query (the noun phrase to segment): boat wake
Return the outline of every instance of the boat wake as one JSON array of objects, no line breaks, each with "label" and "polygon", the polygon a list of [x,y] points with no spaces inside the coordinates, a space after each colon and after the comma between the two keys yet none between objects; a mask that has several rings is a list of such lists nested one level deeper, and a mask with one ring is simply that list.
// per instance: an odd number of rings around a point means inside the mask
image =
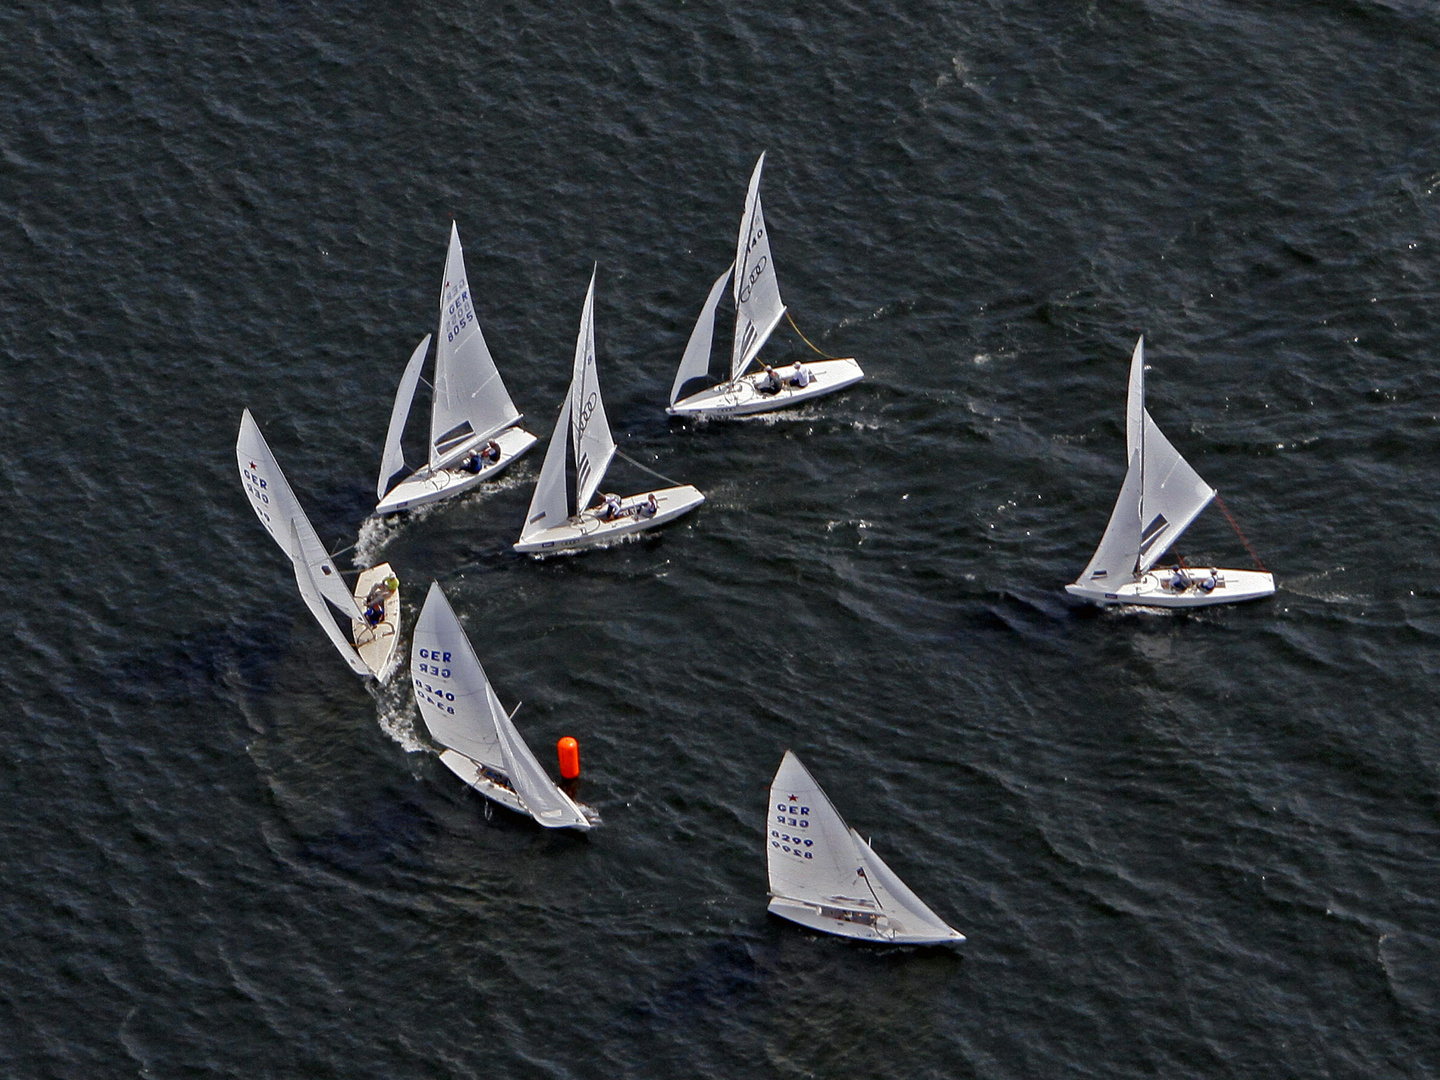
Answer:
[{"label": "boat wake", "polygon": [[[383,685],[375,682],[367,683],[368,691],[375,700],[377,709],[377,720],[382,731],[406,751],[412,753],[430,751],[431,747],[419,733],[414,722],[415,715],[414,696],[408,678],[400,678]],[[397,655],[403,650],[397,649]]]}]

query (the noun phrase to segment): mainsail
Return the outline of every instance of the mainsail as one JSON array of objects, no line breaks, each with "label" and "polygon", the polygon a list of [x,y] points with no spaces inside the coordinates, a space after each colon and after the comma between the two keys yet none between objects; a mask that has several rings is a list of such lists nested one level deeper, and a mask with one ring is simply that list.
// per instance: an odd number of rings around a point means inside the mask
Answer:
[{"label": "mainsail", "polygon": [[731,379],[738,378],[753,361],[784,314],[785,307],[781,299],[759,195],[759,185],[765,157],[762,152],[752,174],[738,237],[736,259],[734,265],[734,296],[736,307],[736,323],[732,354]]},{"label": "mainsail", "polygon": [[480,441],[521,419],[505,388],[476,319],[456,224],[452,223],[452,231],[440,301],[440,318],[431,424],[430,468],[441,469],[464,455]]},{"label": "mainsail", "polygon": [[690,380],[708,374],[717,307],[734,267],[733,263],[713,284],[693,329],[672,387],[669,402],[674,405],[684,384]]},{"label": "mainsail", "polygon": [[813,777],[793,752],[787,750],[771,786],[767,829],[770,894],[820,905],[879,912],[879,905],[866,880],[864,868],[843,819]]},{"label": "mainsail", "polygon": [[318,538],[247,407],[243,412],[236,448],[238,466],[245,491],[258,518],[275,541],[298,567],[302,564],[308,567],[316,589],[342,612],[357,618],[362,614]]},{"label": "mainsail", "polygon": [[414,351],[406,366],[396,393],[386,438],[377,486],[377,498],[384,498],[390,479],[405,467],[401,440],[413,401],[414,395],[431,339],[428,333]]},{"label": "mainsail", "polygon": [[589,822],[575,804],[561,792],[539,764],[499,702],[467,637],[438,583],[432,582],[412,642],[411,669],[417,702],[426,725],[433,737],[442,745],[503,774],[527,811],[544,827],[589,827]]},{"label": "mainsail", "polygon": [[506,763],[496,730],[495,714],[503,715],[474,650],[438,583],[433,581],[412,637],[411,671],[417,703],[428,730],[438,742],[481,764],[502,770]]},{"label": "mainsail", "polygon": [[1128,581],[1152,568],[1216,495],[1162,433],[1145,408],[1143,335],[1134,349],[1128,385],[1126,423],[1128,471],[1100,545],[1078,582],[1100,585]]},{"label": "mainsail", "polygon": [[594,333],[594,302],[595,270],[586,295],[576,347],[570,394],[570,420],[577,486],[575,513],[579,513],[585,509],[602,480],[616,449],[610,430],[599,388]]}]

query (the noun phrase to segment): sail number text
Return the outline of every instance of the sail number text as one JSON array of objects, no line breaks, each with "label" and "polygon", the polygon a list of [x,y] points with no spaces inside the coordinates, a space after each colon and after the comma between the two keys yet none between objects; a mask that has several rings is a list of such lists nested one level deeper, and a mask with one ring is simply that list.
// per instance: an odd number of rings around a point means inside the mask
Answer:
[{"label": "sail number text", "polygon": [[[815,844],[811,838],[772,828],[771,835],[772,847],[799,858],[812,859],[814,854],[809,850]],[[808,806],[777,803],[775,808],[777,812],[774,817],[775,823],[788,829],[809,829]]]},{"label": "sail number text", "polygon": [[[420,659],[414,666],[416,672],[447,680],[451,675],[451,652],[421,648],[417,651]],[[455,711],[453,705],[455,698],[454,693],[431,685],[417,676],[413,679],[417,695],[438,709],[453,715]]]}]

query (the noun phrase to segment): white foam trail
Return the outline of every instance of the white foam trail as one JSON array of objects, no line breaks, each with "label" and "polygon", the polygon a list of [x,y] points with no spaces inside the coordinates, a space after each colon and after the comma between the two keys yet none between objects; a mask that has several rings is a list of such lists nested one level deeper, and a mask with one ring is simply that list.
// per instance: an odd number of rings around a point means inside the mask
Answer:
[{"label": "white foam trail", "polygon": [[377,720],[382,731],[406,751],[411,753],[431,751],[431,747],[416,726],[415,719],[418,714],[409,677],[392,680],[388,685],[367,684],[370,693],[375,700],[377,708]]}]

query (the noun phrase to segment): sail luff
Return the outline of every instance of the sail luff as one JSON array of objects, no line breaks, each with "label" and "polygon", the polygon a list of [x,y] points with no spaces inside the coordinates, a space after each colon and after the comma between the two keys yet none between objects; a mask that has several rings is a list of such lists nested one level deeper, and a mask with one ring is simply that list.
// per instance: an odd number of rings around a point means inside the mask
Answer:
[{"label": "sail luff", "polygon": [[412,353],[398,385],[387,432],[377,486],[377,498],[383,499],[390,480],[405,467],[401,441],[413,402],[414,395],[432,336],[428,333]]},{"label": "sail luff", "polygon": [[616,450],[599,388],[594,332],[594,296],[596,271],[592,269],[592,277],[587,291],[576,348],[572,378],[570,423],[577,484],[575,513],[582,513],[603,479]]},{"label": "sail luff", "polygon": [[459,458],[480,441],[521,419],[503,384],[476,317],[456,224],[452,221],[452,230],[440,300],[440,312],[430,439],[430,468],[439,469]]},{"label": "sail luff", "polygon": [[726,284],[734,270],[733,262],[714,283],[695,323],[670,392],[669,403],[674,405],[684,384],[692,379],[703,376],[708,373],[713,340],[716,311]]},{"label": "sail luff", "polygon": [[357,619],[363,618],[363,614],[349,589],[316,535],[306,521],[302,529],[300,521],[292,521],[295,543],[301,554],[294,562],[307,567],[310,577],[320,592],[346,617]]},{"label": "sail luff", "polygon": [[785,307],[781,298],[758,189],[766,155],[762,152],[752,173],[737,241],[733,293],[736,305],[736,324],[732,348],[731,379],[738,378],[755,358],[783,315]]}]

